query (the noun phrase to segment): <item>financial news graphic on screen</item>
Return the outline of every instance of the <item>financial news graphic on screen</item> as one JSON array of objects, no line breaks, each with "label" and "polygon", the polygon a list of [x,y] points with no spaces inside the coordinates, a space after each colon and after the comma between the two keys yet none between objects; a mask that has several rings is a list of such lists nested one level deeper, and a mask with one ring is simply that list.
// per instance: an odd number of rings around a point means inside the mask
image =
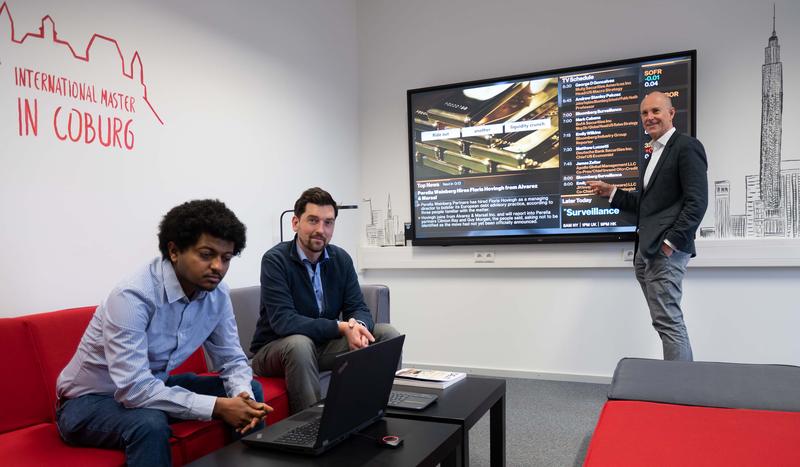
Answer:
[{"label": "financial news graphic on screen", "polygon": [[676,112],[674,123],[678,131],[693,134],[695,53],[691,51],[511,77],[408,91],[412,210],[415,244],[444,244],[497,242],[623,240],[632,238],[636,218],[610,206],[608,200],[593,195],[586,181],[601,180],[628,190],[638,190],[650,140],[641,126],[639,104],[646,94],[656,90],[671,96]]}]

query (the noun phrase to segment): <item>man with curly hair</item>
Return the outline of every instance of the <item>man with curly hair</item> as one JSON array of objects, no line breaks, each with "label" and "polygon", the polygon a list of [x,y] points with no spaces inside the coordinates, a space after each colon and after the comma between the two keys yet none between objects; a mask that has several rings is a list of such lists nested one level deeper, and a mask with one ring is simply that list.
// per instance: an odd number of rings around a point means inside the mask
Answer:
[{"label": "man with curly hair", "polygon": [[297,413],[320,399],[319,370],[331,370],[336,354],[365,347],[372,342],[386,340],[400,335],[391,325],[384,323],[374,324],[370,311],[364,302],[352,260],[345,250],[329,243],[333,235],[338,208],[330,193],[315,186],[305,191],[295,203],[292,227],[296,234],[293,240],[278,244],[263,255],[261,270],[261,296],[260,315],[250,350],[255,354],[252,362],[255,373],[264,376],[285,376],[290,412]]},{"label": "man with curly hair", "polygon": [[[263,419],[273,409],[264,403],[260,384],[256,382],[240,345],[227,285],[222,283],[231,261],[246,246],[245,227],[223,203],[217,200],[194,200],[173,208],[163,217],[158,236],[161,256],[116,286],[96,310],[73,357],[61,373],[57,382],[58,399],[57,422],[61,436],[68,444],[124,449],[129,466],[171,466],[169,420],[174,419],[207,420],[214,418],[224,420],[240,435],[263,425]],[[170,372],[184,362],[201,344],[219,372],[219,376],[200,376],[190,373],[169,376]]]}]

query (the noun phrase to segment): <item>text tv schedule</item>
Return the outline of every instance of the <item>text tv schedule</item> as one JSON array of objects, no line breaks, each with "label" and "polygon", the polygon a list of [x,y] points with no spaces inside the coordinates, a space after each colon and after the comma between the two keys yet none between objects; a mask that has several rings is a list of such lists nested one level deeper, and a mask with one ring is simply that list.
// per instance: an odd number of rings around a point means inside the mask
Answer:
[{"label": "text tv schedule", "polygon": [[558,167],[522,172],[416,181],[415,203],[419,229],[427,235],[442,236],[468,229],[479,235],[491,235],[496,231],[513,231],[519,234],[565,230],[591,232],[595,229],[631,231],[635,220],[621,216],[620,210],[610,207],[607,199],[594,196],[585,181],[601,180],[628,190],[639,190],[641,170],[648,156],[644,146],[650,139],[641,127],[639,103],[646,94],[657,90],[670,96],[678,112],[674,121],[678,131],[687,132],[689,123],[685,115],[689,97],[690,62],[686,59],[659,63],[622,67],[558,77]]}]

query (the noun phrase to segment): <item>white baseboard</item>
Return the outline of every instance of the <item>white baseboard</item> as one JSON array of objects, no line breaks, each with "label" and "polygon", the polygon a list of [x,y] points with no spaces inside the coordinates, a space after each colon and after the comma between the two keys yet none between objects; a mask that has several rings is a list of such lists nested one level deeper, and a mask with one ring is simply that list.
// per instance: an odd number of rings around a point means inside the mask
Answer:
[{"label": "white baseboard", "polygon": [[510,378],[530,379],[556,381],[580,382],[585,383],[610,384],[612,378],[610,376],[581,374],[542,372],[522,370],[499,369],[475,367],[466,367],[435,365],[423,363],[418,363],[403,361],[403,367],[409,367],[448,371],[458,371],[473,375]]}]

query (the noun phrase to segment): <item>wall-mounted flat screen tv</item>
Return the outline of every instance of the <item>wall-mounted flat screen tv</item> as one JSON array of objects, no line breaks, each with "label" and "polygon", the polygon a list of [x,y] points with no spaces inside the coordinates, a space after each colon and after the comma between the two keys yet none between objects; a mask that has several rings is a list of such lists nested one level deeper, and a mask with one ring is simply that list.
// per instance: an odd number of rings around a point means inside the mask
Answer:
[{"label": "wall-mounted flat screen tv", "polygon": [[648,137],[641,126],[639,104],[647,93],[658,90],[670,96],[677,113],[673,122],[678,131],[695,135],[696,50],[683,52],[411,90],[407,91],[413,245],[431,245],[632,240],[637,219],[610,206],[607,199],[592,196],[586,180],[602,180],[630,190],[638,190]]}]

